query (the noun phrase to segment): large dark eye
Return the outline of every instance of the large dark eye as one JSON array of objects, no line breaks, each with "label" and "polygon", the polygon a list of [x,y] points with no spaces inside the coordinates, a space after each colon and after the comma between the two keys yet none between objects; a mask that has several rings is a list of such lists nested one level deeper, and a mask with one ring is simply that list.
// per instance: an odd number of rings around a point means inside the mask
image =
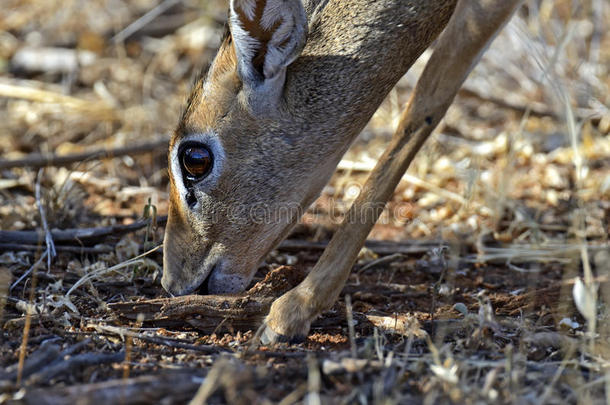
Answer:
[{"label": "large dark eye", "polygon": [[181,164],[188,180],[192,181],[201,179],[208,174],[212,166],[212,154],[206,147],[198,145],[188,145],[182,150],[181,157]]}]

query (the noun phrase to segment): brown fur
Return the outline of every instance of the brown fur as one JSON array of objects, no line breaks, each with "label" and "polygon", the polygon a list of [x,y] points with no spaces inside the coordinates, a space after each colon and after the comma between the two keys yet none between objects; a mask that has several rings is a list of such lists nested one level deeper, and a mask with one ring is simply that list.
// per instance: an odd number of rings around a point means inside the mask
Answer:
[{"label": "brown fur", "polygon": [[[310,26],[307,43],[300,56],[288,68],[280,102],[261,110],[262,99],[255,106],[251,102],[253,89],[243,85],[238,73],[235,49],[230,39],[224,41],[205,79],[198,82],[171,143],[170,150],[186,134],[210,132],[218,135],[226,154],[223,170],[213,190],[200,190],[198,212],[187,212],[175,186],[172,173],[169,220],[166,232],[164,276],[176,291],[187,291],[197,277],[201,262],[210,257],[220,257],[232,266],[230,270],[240,282],[250,279],[257,265],[299,219],[297,215],[272,224],[257,224],[244,214],[230,220],[228,213],[233,207],[268,204],[272,209],[294,203],[304,209],[313,201],[327,181],[349,144],[361,130],[390,90],[416,59],[438,35],[452,16],[456,0],[431,1],[427,0],[330,0]],[[443,115],[480,51],[514,8],[517,1],[502,0],[471,2],[462,0],[453,18],[450,33],[444,35],[427,70],[414,93],[396,136],[352,209],[357,209],[364,204],[385,202],[416,152]],[[275,302],[267,319],[267,338],[272,340],[281,335],[289,337],[306,334],[312,319],[332,304],[341,289],[357,253],[377,217],[368,217],[360,221],[343,225],[314,269],[304,282]],[[239,17],[246,30],[263,42],[268,33],[256,26],[267,0],[258,0],[254,19],[250,21],[243,14]],[[320,0],[306,3],[307,11],[314,10]]]}]

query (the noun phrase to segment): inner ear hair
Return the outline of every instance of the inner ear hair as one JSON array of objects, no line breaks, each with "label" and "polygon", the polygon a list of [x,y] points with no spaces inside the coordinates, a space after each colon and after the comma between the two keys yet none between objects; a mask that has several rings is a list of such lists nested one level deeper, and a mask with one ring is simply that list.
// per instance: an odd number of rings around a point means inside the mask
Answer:
[{"label": "inner ear hair", "polygon": [[300,0],[232,0],[230,11],[231,32],[233,37],[240,67],[240,73],[244,81],[253,80],[258,81],[273,78],[290,64],[300,53],[305,43],[307,31],[307,20],[305,11]]},{"label": "inner ear hair", "polygon": [[268,44],[273,38],[274,34],[282,23],[281,18],[276,19],[270,27],[266,27],[262,22],[266,1],[256,1],[254,9],[248,12],[242,8],[236,8],[236,12],[242,27],[257,44],[249,62],[256,71],[262,78],[264,75],[264,66],[268,48]]}]

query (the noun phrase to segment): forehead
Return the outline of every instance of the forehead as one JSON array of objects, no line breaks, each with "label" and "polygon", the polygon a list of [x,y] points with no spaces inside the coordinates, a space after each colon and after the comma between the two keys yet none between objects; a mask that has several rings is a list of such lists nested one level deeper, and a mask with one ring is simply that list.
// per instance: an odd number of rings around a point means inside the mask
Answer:
[{"label": "forehead", "polygon": [[206,76],[198,79],[192,91],[177,128],[172,138],[172,145],[188,134],[195,132],[203,132],[213,129],[219,120],[226,115],[236,96],[241,86],[241,82],[237,74],[235,52],[230,35],[224,40]]}]

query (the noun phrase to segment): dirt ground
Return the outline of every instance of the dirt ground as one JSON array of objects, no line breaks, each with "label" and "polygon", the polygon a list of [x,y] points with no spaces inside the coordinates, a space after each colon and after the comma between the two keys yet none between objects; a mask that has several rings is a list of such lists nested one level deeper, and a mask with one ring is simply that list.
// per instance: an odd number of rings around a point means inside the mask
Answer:
[{"label": "dirt ground", "polygon": [[[285,242],[269,255],[252,281],[251,298],[221,297],[171,301],[161,287],[163,227],[167,210],[166,146],[192,84],[214,55],[226,16],[226,2],[197,0],[4,0],[0,14],[0,398],[0,403],[21,404],[204,404],[292,404],[406,404],[415,403],[610,404],[610,247],[608,239],[610,216],[610,5],[603,1],[528,0],[483,57],[444,120],[413,163],[362,250],[337,304],[315,321],[305,342],[261,347],[254,336],[270,298],[293,285],[311,269],[387,143],[429,53],[425,53],[391,93],[339,165],[329,184]],[[45,228],[52,231],[56,255],[45,238]]]}]

